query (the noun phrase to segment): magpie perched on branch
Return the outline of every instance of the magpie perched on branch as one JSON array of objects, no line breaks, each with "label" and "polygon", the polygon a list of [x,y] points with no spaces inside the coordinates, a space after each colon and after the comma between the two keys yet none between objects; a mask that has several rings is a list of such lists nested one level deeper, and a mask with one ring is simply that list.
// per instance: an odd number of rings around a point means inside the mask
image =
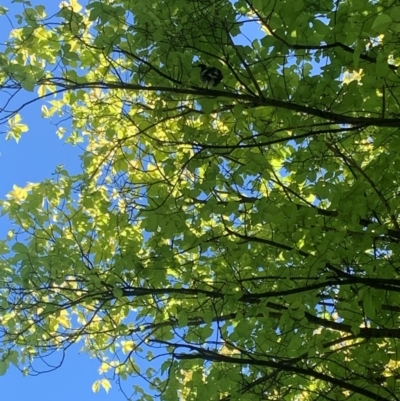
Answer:
[{"label": "magpie perched on branch", "polygon": [[201,82],[206,83],[207,87],[210,85],[214,87],[216,86],[220,83],[223,78],[223,76],[222,72],[218,69],[214,67],[208,67],[204,64],[199,64],[195,67],[199,67],[201,69],[200,74]]}]

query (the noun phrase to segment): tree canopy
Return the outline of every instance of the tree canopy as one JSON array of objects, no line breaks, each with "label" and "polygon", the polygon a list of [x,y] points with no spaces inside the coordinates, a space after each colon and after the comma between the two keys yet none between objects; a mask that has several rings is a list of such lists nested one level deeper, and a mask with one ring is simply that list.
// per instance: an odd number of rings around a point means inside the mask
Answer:
[{"label": "tree canopy", "polygon": [[[47,15],[45,7],[21,0],[21,12],[0,52],[1,118],[9,139],[23,140],[25,111],[35,102],[41,104],[43,117],[57,123],[56,133],[71,146],[82,146],[82,171],[74,176],[59,165],[53,178],[21,188],[15,186],[0,207],[13,225],[1,244],[0,295],[0,374],[13,364],[29,375],[41,361],[52,361],[77,342],[89,356],[98,358],[102,375],[93,390],[118,385],[131,400],[347,400],[400,400],[400,224],[399,220],[400,122],[400,2],[396,0],[214,0],[98,0],[80,5],[73,0],[62,4],[55,15]],[[213,88],[201,81],[199,63],[221,70],[224,80]],[[14,14],[1,6],[3,24]]]}]

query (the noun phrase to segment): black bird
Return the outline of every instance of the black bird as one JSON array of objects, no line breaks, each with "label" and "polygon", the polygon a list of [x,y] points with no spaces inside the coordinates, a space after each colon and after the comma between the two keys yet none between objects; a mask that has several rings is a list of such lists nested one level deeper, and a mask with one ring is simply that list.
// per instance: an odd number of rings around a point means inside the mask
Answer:
[{"label": "black bird", "polygon": [[208,67],[204,64],[199,64],[195,67],[199,67],[201,69],[200,74],[201,82],[206,83],[207,87],[210,85],[214,87],[218,85],[221,81],[223,79],[223,75],[221,71],[217,68],[213,67]]}]

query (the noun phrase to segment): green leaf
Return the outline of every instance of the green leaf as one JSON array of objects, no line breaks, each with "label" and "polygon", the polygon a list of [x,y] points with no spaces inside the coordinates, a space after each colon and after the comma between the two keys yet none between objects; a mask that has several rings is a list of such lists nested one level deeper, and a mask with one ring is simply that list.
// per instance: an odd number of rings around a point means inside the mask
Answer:
[{"label": "green leaf", "polygon": [[94,382],[92,386],[92,390],[95,394],[96,393],[100,390],[101,384],[101,380],[98,380]]},{"label": "green leaf", "polygon": [[108,393],[111,387],[111,384],[108,379],[103,379],[99,382],[101,383],[101,387]]},{"label": "green leaf", "polygon": [[9,363],[6,361],[0,361],[0,376],[2,376],[6,374],[8,367]]},{"label": "green leaf", "polygon": [[29,251],[26,245],[22,243],[18,242],[13,245],[12,250],[17,253],[21,253],[25,254],[30,252]]},{"label": "green leaf", "polygon": [[381,32],[389,27],[392,23],[393,22],[391,18],[388,14],[382,14],[384,13],[380,14],[375,18],[373,23],[372,25],[372,29],[381,33]]}]

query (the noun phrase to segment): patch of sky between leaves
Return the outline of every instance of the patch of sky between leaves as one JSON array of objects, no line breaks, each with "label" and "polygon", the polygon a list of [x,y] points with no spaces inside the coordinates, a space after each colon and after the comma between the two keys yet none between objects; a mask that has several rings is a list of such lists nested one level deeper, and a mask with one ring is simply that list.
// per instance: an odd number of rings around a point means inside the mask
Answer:
[{"label": "patch of sky between leaves", "polygon": [[[261,24],[255,19],[252,20],[250,16],[243,16],[237,21],[242,23],[241,30],[241,34],[233,38],[232,39],[235,44],[240,45],[251,45],[256,40],[261,40],[266,34],[266,32],[263,32],[261,28]],[[320,75],[322,71],[321,68],[325,65],[329,64],[329,57],[322,57],[318,62],[314,60],[311,64],[310,76]],[[318,20],[328,26],[329,22],[327,18],[322,17],[318,19]],[[231,3],[235,3],[232,0]],[[289,62],[288,66],[291,64]]]}]

